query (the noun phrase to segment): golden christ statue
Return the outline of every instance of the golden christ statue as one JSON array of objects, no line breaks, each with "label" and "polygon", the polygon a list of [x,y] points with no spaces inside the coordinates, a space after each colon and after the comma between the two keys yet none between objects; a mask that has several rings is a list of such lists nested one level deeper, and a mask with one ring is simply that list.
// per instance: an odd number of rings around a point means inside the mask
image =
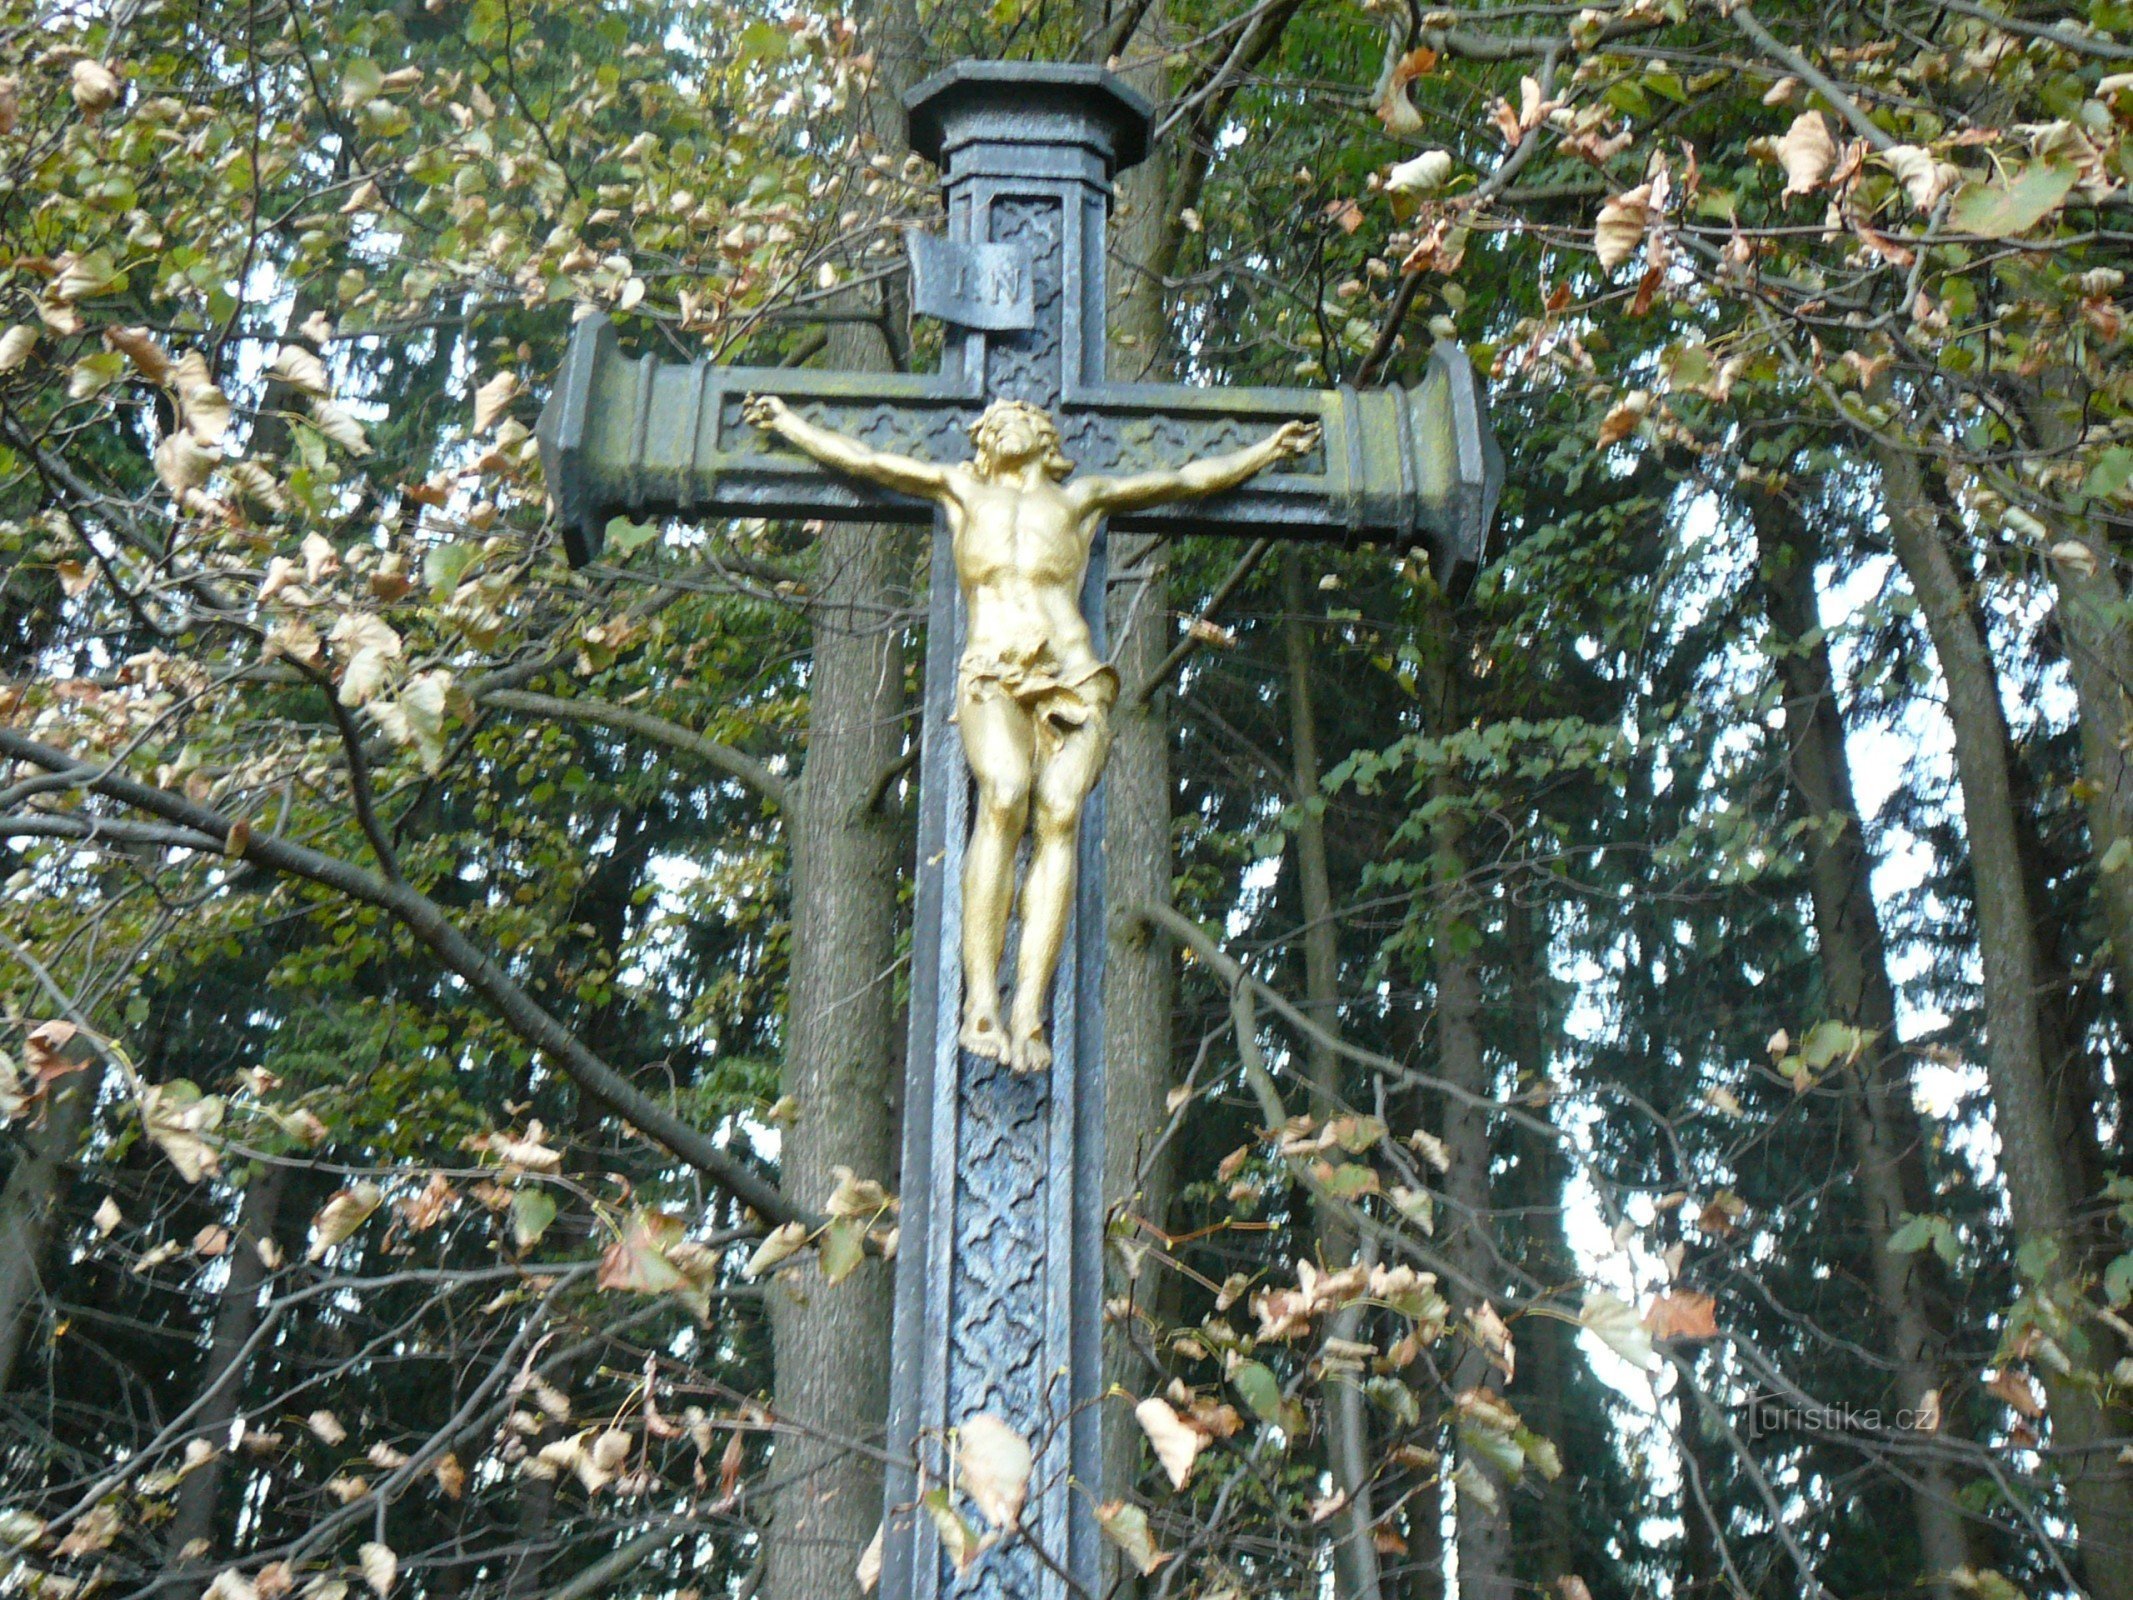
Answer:
[{"label": "golden christ statue", "polygon": [[[750,396],[744,416],[830,469],[937,503],[946,513],[968,618],[967,643],[958,671],[956,720],[977,790],[977,813],[964,864],[962,958],[965,981],[961,1048],[1024,1072],[1045,1071],[1052,1061],[1045,1031],[1046,1006],[1072,903],[1078,826],[1083,805],[1102,771],[1109,745],[1108,713],[1120,690],[1116,671],[1096,655],[1078,600],[1094,535],[1104,516],[1226,491],[1282,459],[1304,455],[1319,443],[1318,425],[1291,421],[1254,446],[1166,471],[1073,480],[1057,426],[1044,410],[1022,401],[995,401],[971,428],[973,459],[950,467],[880,450],[802,419],[776,397]],[[1021,903],[1022,930],[1010,1024],[1002,1029],[998,980],[1012,903],[1015,855],[1034,814],[1033,846]]]}]

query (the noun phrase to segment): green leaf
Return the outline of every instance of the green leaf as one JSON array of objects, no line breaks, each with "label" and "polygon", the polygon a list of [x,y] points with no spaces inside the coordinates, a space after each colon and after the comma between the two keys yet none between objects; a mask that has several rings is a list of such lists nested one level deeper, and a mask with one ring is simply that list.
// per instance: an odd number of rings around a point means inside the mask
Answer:
[{"label": "green leaf", "polygon": [[1865,1030],[1833,1020],[1825,1020],[1816,1024],[1809,1032],[1801,1047],[1802,1057],[1810,1068],[1817,1071],[1824,1070],[1839,1058],[1854,1059],[1863,1048],[1867,1037]]},{"label": "green leaf", "polygon": [[345,110],[355,110],[366,104],[382,92],[384,72],[377,62],[366,57],[355,57],[349,61],[343,71],[337,96],[340,107]]},{"label": "green leaf", "polygon": [[1232,1376],[1231,1382],[1250,1409],[1265,1421],[1278,1425],[1283,1421],[1283,1398],[1279,1384],[1271,1370],[1257,1361],[1249,1361],[1242,1364]]},{"label": "green leaf", "polygon": [[864,1259],[865,1224],[856,1218],[839,1218],[828,1224],[818,1239],[818,1262],[826,1279],[833,1284],[840,1282],[859,1266]]},{"label": "green leaf", "polygon": [[1462,1449],[1487,1462],[1509,1481],[1515,1484],[1524,1474],[1525,1452],[1516,1440],[1509,1434],[1462,1420],[1458,1428]]},{"label": "green leaf", "polygon": [[2117,495],[2133,477],[2133,448],[2114,446],[2100,452],[2091,467],[2084,483],[2084,492],[2091,498],[2104,499]]},{"label": "green leaf", "polygon": [[636,522],[620,516],[610,519],[605,532],[606,545],[624,556],[655,538],[659,530],[656,524]]},{"label": "green leaf", "polygon": [[1351,1200],[1379,1192],[1380,1182],[1375,1169],[1360,1163],[1344,1163],[1330,1169],[1322,1181],[1327,1193],[1338,1199]]},{"label": "green leaf", "polygon": [[2122,837],[2112,843],[2099,861],[2099,871],[2107,875],[2125,870],[2133,858],[2133,839]]},{"label": "green leaf", "polygon": [[1946,1226],[1945,1220],[1931,1215],[1906,1214],[1905,1220],[1889,1238],[1887,1248],[1894,1254],[1914,1254],[1926,1249],[1931,1243],[1935,1223]]},{"label": "green leaf", "polygon": [[430,548],[425,555],[423,563],[424,581],[434,601],[442,601],[450,597],[459,584],[465,571],[479,553],[477,546],[461,542],[454,542]]},{"label": "green leaf", "polygon": [[511,1208],[511,1229],[514,1243],[521,1252],[529,1249],[538,1242],[557,1215],[557,1204],[545,1189],[524,1186],[514,1193]]},{"label": "green leaf", "polygon": [[2051,159],[2028,166],[2011,176],[1963,186],[1951,206],[1948,224],[1954,230],[1998,239],[2027,232],[2062,203],[2079,175],[2071,163]]},{"label": "green leaf", "polygon": [[2108,1265],[2103,1275],[2103,1288],[2107,1300],[2113,1307],[2122,1307],[2133,1298],[2133,1254],[2119,1256]]}]

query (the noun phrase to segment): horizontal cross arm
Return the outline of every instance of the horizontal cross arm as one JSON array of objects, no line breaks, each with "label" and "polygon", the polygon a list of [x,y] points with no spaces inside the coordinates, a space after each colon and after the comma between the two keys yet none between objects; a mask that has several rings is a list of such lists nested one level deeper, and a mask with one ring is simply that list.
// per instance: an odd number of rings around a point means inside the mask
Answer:
[{"label": "horizontal cross arm", "polygon": [[[809,420],[872,446],[938,463],[965,461],[982,399],[944,377],[685,364],[622,356],[606,318],[579,322],[539,430],[544,466],[573,565],[594,559],[613,516],[751,517],[924,523],[932,514],[926,502],[832,473],[751,427],[741,413],[749,393],[776,394]],[[1126,474],[1169,469],[1252,445],[1287,421],[1316,422],[1324,437],[1311,453],[1221,495],[1118,515],[1115,525],[1128,531],[1286,537],[1428,547],[1441,573],[1479,563],[1502,478],[1502,457],[1487,425],[1484,390],[1461,350],[1439,344],[1423,381],[1410,389],[1215,388],[1165,384],[1104,384],[1069,393],[1057,410],[1066,451],[1079,473]]]},{"label": "horizontal cross arm", "polygon": [[883,449],[949,462],[969,455],[966,429],[978,405],[936,376],[840,373],[798,368],[725,367],[624,357],[608,319],[596,316],[577,323],[551,399],[540,419],[539,436],[548,489],[557,504],[570,561],[578,566],[598,557],[608,521],[616,516],[751,517],[924,523],[932,516],[927,503],[838,476],[768,439],[741,416],[750,393],[777,395],[810,419]]},{"label": "horizontal cross arm", "polygon": [[1411,388],[1214,388],[1161,384],[1110,384],[1075,397],[1064,426],[1068,451],[1082,472],[1122,473],[1175,465],[1250,445],[1289,420],[1313,421],[1322,428],[1323,445],[1290,468],[1263,473],[1227,494],[1116,516],[1112,525],[1129,531],[1286,537],[1427,547],[1441,572],[1479,564],[1502,481],[1502,456],[1487,423],[1485,391],[1460,348],[1440,343],[1421,383]]}]

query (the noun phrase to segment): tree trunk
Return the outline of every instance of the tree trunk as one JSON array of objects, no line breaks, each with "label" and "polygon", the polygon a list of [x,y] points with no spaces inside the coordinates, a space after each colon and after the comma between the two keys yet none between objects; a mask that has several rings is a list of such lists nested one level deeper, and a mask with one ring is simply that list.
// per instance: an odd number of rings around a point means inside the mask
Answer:
[{"label": "tree trunk", "polygon": [[[1522,1578],[1553,1594],[1560,1578],[1577,1572],[1574,1503],[1586,1467],[1570,1434],[1572,1387],[1583,1367],[1574,1328],[1555,1318],[1530,1318],[1522,1324],[1514,1401],[1531,1429],[1557,1446],[1566,1470],[1555,1482],[1529,1477],[1530,1494],[1514,1508],[1513,1525]],[[1512,1127],[1509,1140],[1516,1155],[1513,1202],[1524,1220],[1522,1267],[1531,1282],[1553,1288],[1574,1282],[1581,1275],[1564,1228],[1563,1195],[1567,1174],[1559,1143],[1540,1131],[1522,1124]],[[1551,1051],[1545,963],[1545,926],[1536,930],[1531,910],[1506,902],[1507,991],[1518,997],[1506,1022],[1522,1086],[1546,1081]]]},{"label": "tree trunk", "polygon": [[[1858,1196],[1876,1301],[1889,1332],[1898,1409],[1917,1411],[1938,1387],[1946,1335],[1936,1316],[1925,1254],[1897,1254],[1888,1245],[1905,1214],[1927,1209],[1918,1127],[1870,874],[1828,649],[1819,628],[1812,539],[1790,504],[1765,496],[1752,506],[1760,545],[1760,575],[1785,690],[1788,775],[1814,825],[1803,835],[1828,1015],[1874,1035],[1865,1059],[1841,1075],[1847,1139],[1858,1176]],[[1911,1498],[1923,1576],[1937,1600],[1957,1600],[1944,1575],[1970,1562],[1967,1536],[1948,1465],[1928,1448],[1913,1462]]]},{"label": "tree trunk", "polygon": [[[893,979],[902,828],[871,803],[882,775],[902,750],[903,647],[889,619],[896,606],[897,533],[892,528],[831,523],[818,538],[813,598],[808,748],[792,835],[792,950],[783,1089],[798,1107],[783,1136],[779,1184],[796,1204],[820,1211],[836,1186],[835,1167],[887,1181],[899,1147],[894,1112],[899,1061]],[[886,1422],[892,1277],[888,1265],[871,1258],[836,1286],[805,1269],[781,1276],[769,1289],[778,1414],[806,1432],[780,1434],[772,1474],[779,1485],[766,1538],[765,1600],[831,1600],[858,1595],[856,1568],[882,1517],[882,1470],[849,1444],[878,1437]],[[883,146],[899,148],[901,123],[889,105],[917,72],[917,26],[908,6],[891,3],[872,19],[885,103],[875,108]],[[823,360],[836,371],[891,371],[893,353],[880,325],[853,321],[831,324]]]},{"label": "tree trunk", "polygon": [[[1453,1088],[1478,1097],[1492,1092],[1480,1028],[1482,984],[1471,921],[1476,910],[1465,882],[1464,826],[1456,805],[1461,793],[1455,776],[1442,772],[1433,780],[1434,797],[1447,803],[1433,829],[1435,857],[1430,915],[1435,976],[1436,1072]],[[1460,1311],[1488,1295],[1500,1272],[1492,1229],[1491,1130],[1487,1109],[1450,1093],[1442,1098],[1441,1135],[1450,1155],[1438,1232],[1439,1246],[1462,1280],[1445,1286]],[[1516,1591],[1507,1485],[1476,1455],[1464,1459],[1494,1487],[1498,1503],[1492,1507],[1474,1492],[1455,1496],[1460,1600],[1511,1600]],[[1440,734],[1460,725],[1462,710],[1454,618],[1440,595],[1428,606],[1422,628],[1429,731]],[[1471,1346],[1462,1352],[1451,1373],[1454,1391],[1491,1386],[1492,1369],[1484,1351]]]},{"label": "tree trunk", "polygon": [[213,1539],[230,1466],[229,1435],[242,1403],[247,1347],[260,1325],[260,1292],[268,1274],[258,1248],[262,1241],[279,1242],[279,1223],[292,1169],[276,1162],[265,1167],[245,1186],[238,1224],[228,1252],[228,1278],[220,1296],[201,1373],[201,1406],[192,1425],[194,1433],[215,1447],[219,1454],[184,1476],[164,1539],[167,1566],[196,1568],[198,1575],[173,1586],[174,1600],[194,1600],[219,1565]]},{"label": "tree trunk", "polygon": [[41,1120],[23,1132],[21,1149],[0,1196],[0,1394],[9,1390],[28,1334],[37,1321],[34,1310],[43,1296],[43,1277],[56,1217],[67,1186],[68,1171],[88,1129],[104,1075],[103,1056],[90,1052],[83,1070],[58,1079],[51,1087]]},{"label": "tree trunk", "polygon": [[[2059,1272],[2070,1269],[2082,1196],[2074,1190],[2063,1162],[2040,1008],[2040,965],[2022,855],[2009,737],[1996,670],[1966,584],[1950,556],[1915,457],[1890,445],[1876,445],[1892,542],[1926,620],[1944,678],[1975,886],[1983,978],[1987,1074],[1993,1096],[2000,1165],[2017,1239],[2023,1246],[2060,1252]],[[2065,1483],[2094,1600],[2133,1600],[2133,1496],[2116,1456],[2107,1417],[2088,1390],[2047,1366],[2044,1373],[2057,1466]],[[2093,1337],[2083,1343],[2090,1362],[2096,1349]]]},{"label": "tree trunk", "polygon": [[[1171,645],[1167,563],[1158,540],[1113,536],[1112,573],[1144,572],[1146,582],[1113,583],[1108,610],[1115,662],[1123,687],[1104,779],[1104,841],[1108,904],[1170,903],[1172,876],[1169,693],[1157,692],[1142,706],[1136,696]],[[1165,1229],[1177,1183],[1174,1145],[1153,1146],[1168,1117],[1166,1097],[1173,1084],[1171,1028],[1175,958],[1169,943],[1136,918],[1112,915],[1107,932],[1104,996],[1106,1091],[1105,1200]],[[1170,169],[1170,149],[1161,144],[1141,166],[1121,175],[1112,236],[1122,258],[1111,308],[1113,375],[1136,379],[1169,375],[1173,353],[1161,281],[1134,269],[1148,259],[1161,232],[1176,224],[1165,205]],[[1118,1406],[1104,1418],[1105,1499],[1129,1494],[1142,1457],[1142,1434]],[[1137,1396],[1149,1393],[1157,1376],[1147,1369],[1123,1324],[1107,1325],[1106,1382]],[[1172,1283],[1128,1282],[1119,1252],[1106,1251],[1107,1296],[1134,1292],[1137,1302],[1162,1317],[1176,1296]],[[1138,1577],[1106,1549],[1121,1600],[1133,1593]],[[1138,86],[1160,107],[1166,86],[1161,69],[1141,76]],[[1154,37],[1165,26],[1159,0],[1142,20],[1139,37]]]},{"label": "tree trunk", "polygon": [[[2086,519],[2065,521],[2054,529],[2056,555],[2049,563],[2058,594],[2057,618],[2078,707],[2085,805],[2098,872],[2096,887],[2124,1028],[2133,1033],[2133,611],[2118,578],[2107,531]],[[2081,440],[2086,392],[2069,374],[2063,373],[2020,395],[2038,442],[2048,454],[2068,451]],[[2120,1082],[2120,1099],[2128,1104],[2126,1086]],[[2081,552],[2064,549],[2071,540]]]},{"label": "tree trunk", "polygon": [[[1311,661],[1315,643],[1310,620],[1315,612],[1295,547],[1282,552],[1283,631],[1290,716],[1293,798],[1298,812],[1293,834],[1293,857],[1304,921],[1305,1011],[1329,1035],[1339,1033],[1338,935],[1327,860]],[[1361,1387],[1350,1381],[1329,1386],[1326,1422],[1328,1466],[1348,1501],[1335,1518],[1334,1559],[1338,1594],[1345,1600],[1377,1600],[1380,1575],[1374,1546],[1368,1418]],[[1316,1208],[1317,1247],[1323,1264],[1337,1270],[1355,1259],[1359,1242],[1353,1222],[1342,1205],[1327,1201]],[[1336,1115],[1343,1105],[1340,1058],[1326,1039],[1312,1039],[1307,1057],[1318,1117]],[[1335,1336],[1353,1338],[1353,1326],[1336,1327]]]}]

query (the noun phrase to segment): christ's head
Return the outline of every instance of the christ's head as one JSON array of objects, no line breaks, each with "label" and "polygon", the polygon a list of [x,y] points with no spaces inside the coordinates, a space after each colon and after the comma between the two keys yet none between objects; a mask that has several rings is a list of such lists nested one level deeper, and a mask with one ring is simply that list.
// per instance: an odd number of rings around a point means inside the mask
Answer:
[{"label": "christ's head", "polygon": [[969,429],[975,452],[974,465],[981,477],[998,477],[1036,461],[1054,481],[1064,481],[1073,472],[1073,464],[1064,456],[1062,439],[1056,423],[1044,409],[1020,400],[995,400]]}]

